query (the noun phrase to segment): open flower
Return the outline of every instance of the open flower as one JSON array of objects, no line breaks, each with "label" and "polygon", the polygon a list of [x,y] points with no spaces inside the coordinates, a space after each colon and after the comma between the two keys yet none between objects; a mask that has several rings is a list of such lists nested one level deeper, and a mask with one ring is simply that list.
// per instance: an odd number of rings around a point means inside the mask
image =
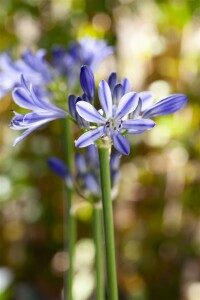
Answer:
[{"label": "open flower", "polygon": [[[98,96],[102,109],[98,111],[91,103],[93,103],[95,95],[94,90],[95,85],[92,70],[86,66],[82,66],[80,74],[80,81],[83,92],[83,96],[76,98],[73,96],[74,101],[70,101],[71,112],[73,112],[73,117],[78,120],[77,114],[78,115],[87,122],[87,128],[85,125],[85,129],[91,129],[84,133],[76,142],[76,147],[84,147],[94,143],[99,139],[104,140],[110,139],[117,151],[123,154],[128,155],[130,151],[130,145],[124,134],[139,134],[154,127],[155,123],[149,118],[173,113],[183,108],[187,102],[187,97],[183,94],[172,94],[162,99],[155,103],[153,103],[153,96],[151,92],[146,91],[138,93],[130,92],[130,81],[125,77],[121,82],[117,82],[117,74],[112,72],[108,79],[108,84],[104,79],[100,82],[98,90]],[[88,126],[88,122],[92,123],[90,127]],[[84,126],[84,122],[81,122],[81,126]]]},{"label": "open flower", "polygon": [[119,101],[118,105],[113,105],[113,101],[110,87],[106,81],[102,80],[99,85],[98,94],[100,102],[103,111],[103,115],[93,107],[90,103],[83,101],[77,102],[76,107],[77,111],[81,117],[87,121],[92,123],[97,124],[97,127],[83,134],[76,142],[76,147],[85,147],[93,143],[102,137],[107,136],[111,139],[116,150],[123,154],[128,155],[130,151],[130,145],[128,141],[125,136],[121,134],[122,131],[128,133],[137,132],[137,130],[147,130],[152,128],[156,125],[152,120],[148,119],[127,119],[128,114],[134,111],[138,105],[139,97],[135,92],[130,92],[123,95]]},{"label": "open flower", "polygon": [[21,107],[33,111],[25,114],[20,114],[14,111],[15,115],[11,121],[10,127],[15,130],[25,130],[14,142],[14,146],[29,134],[41,126],[53,120],[66,117],[67,113],[63,110],[53,105],[49,102],[43,100],[38,97],[35,93],[33,86],[28,84],[22,74],[21,79],[21,87],[15,88],[12,94],[14,102]]}]

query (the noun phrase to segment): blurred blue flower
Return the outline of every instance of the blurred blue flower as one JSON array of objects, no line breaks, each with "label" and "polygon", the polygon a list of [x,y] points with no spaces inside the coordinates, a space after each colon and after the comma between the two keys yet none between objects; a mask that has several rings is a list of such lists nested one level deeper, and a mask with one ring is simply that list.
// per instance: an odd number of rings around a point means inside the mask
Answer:
[{"label": "blurred blue flower", "polygon": [[99,65],[106,57],[114,52],[114,47],[108,46],[106,41],[95,38],[89,37],[85,37],[80,39],[74,43],[70,43],[68,51],[60,47],[54,47],[52,52],[53,56],[53,65],[59,74],[67,77],[68,83],[72,88],[77,83],[77,79],[79,75],[81,65],[86,65],[90,67],[93,71],[96,70]]},{"label": "blurred blue flower", "polygon": [[[49,167],[54,173],[64,179],[66,184],[69,188],[73,188],[72,187],[78,191],[78,193],[87,198],[88,194],[95,196],[100,197],[101,194],[100,185],[99,166],[98,153],[97,149],[95,145],[91,145],[86,148],[86,153],[77,153],[75,157],[76,172],[74,176],[69,172],[68,168],[64,162],[58,158],[52,157],[48,160]],[[116,152],[112,152],[110,159],[110,164],[111,182],[112,190],[114,191],[118,184],[120,176],[119,168],[121,156]]]},{"label": "blurred blue flower", "polygon": [[14,89],[12,94],[14,102],[21,107],[33,111],[25,114],[20,114],[14,111],[15,115],[11,121],[10,127],[15,130],[25,130],[14,142],[14,146],[23,139],[29,134],[41,126],[53,120],[66,117],[67,113],[63,110],[53,105],[49,102],[40,98],[36,95],[35,91],[32,85],[27,82],[22,75],[21,78],[21,86]]},{"label": "blurred blue flower", "polygon": [[46,51],[43,49],[39,49],[35,54],[28,50],[24,52],[21,59],[14,61],[12,59],[8,53],[4,53],[0,55],[0,99],[4,96],[14,88],[20,84],[21,74],[25,76],[26,80],[32,83],[34,87],[36,94],[41,97],[46,95],[46,90],[45,85],[50,82],[53,78],[53,71],[49,64],[45,60]]},{"label": "blurred blue flower", "polygon": [[65,180],[66,184],[69,188],[72,188],[73,186],[73,179],[70,173],[68,168],[64,162],[58,158],[56,157],[52,157],[48,159],[48,164],[53,173],[54,173],[60,177]]}]

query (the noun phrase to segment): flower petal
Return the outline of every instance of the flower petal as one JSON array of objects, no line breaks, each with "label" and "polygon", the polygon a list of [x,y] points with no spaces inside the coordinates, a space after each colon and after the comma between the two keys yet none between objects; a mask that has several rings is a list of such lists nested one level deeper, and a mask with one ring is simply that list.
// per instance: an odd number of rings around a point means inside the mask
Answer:
[{"label": "flower petal", "polygon": [[116,150],[120,152],[121,154],[128,155],[130,152],[130,145],[128,141],[124,136],[119,133],[115,134],[114,133],[111,137],[111,138],[113,142],[113,144]]},{"label": "flower petal", "polygon": [[122,80],[123,92],[125,94],[127,93],[130,92],[130,81],[126,78],[125,78]]},{"label": "flower petal", "polygon": [[119,169],[120,164],[121,156],[118,152],[114,151],[111,155],[110,160],[110,169],[114,171],[114,170],[116,171],[120,170]]},{"label": "flower petal", "polygon": [[87,66],[83,66],[81,67],[80,76],[80,83],[83,90],[86,95],[89,99],[93,99],[95,92],[95,82],[93,73],[91,69]]},{"label": "flower petal", "polygon": [[83,101],[79,101],[78,103],[77,101],[76,107],[78,114],[84,119],[89,122],[93,122],[98,124],[102,124],[106,122],[106,120],[91,104],[87,102]]},{"label": "flower petal", "polygon": [[137,106],[135,110],[129,114],[129,119],[137,119],[140,115],[142,108],[142,101],[140,97],[137,105]]},{"label": "flower petal", "polygon": [[89,145],[86,149],[86,158],[92,168],[98,168],[99,164],[98,152],[97,148],[95,144],[93,144]]},{"label": "flower petal", "polygon": [[141,98],[142,104],[142,111],[143,111],[147,109],[153,104],[153,100],[154,98],[152,93],[148,91],[144,91],[139,93],[138,93],[140,100]]},{"label": "flower petal", "polygon": [[102,80],[99,85],[98,92],[99,99],[102,107],[105,113],[107,118],[113,117],[112,116],[112,97],[110,88],[108,84],[105,80]]},{"label": "flower petal", "polygon": [[29,128],[23,132],[20,136],[16,138],[13,144],[13,146],[14,146],[22,140],[27,136],[41,126],[35,126],[30,128]]},{"label": "flower petal", "polygon": [[79,147],[84,147],[89,146],[89,145],[94,143],[97,140],[104,134],[103,129],[105,127],[101,126],[93,130],[91,130],[87,132],[80,136],[78,140],[75,142],[75,146],[81,148]]},{"label": "flower petal", "polygon": [[68,107],[70,115],[74,118],[75,118],[76,112],[76,99],[75,95],[71,94],[68,96]]},{"label": "flower petal", "polygon": [[139,98],[137,93],[133,92],[132,92],[125,94],[121,99],[118,106],[115,117],[115,119],[121,119],[127,114],[133,111],[136,107],[138,103]]},{"label": "flower petal", "polygon": [[114,86],[116,85],[117,81],[117,73],[113,72],[114,73],[111,73],[108,79],[108,83],[111,91],[113,93]]},{"label": "flower petal", "polygon": [[36,104],[34,102],[32,98],[28,92],[23,88],[17,87],[19,88],[15,88],[12,94],[13,99],[16,104],[21,107],[24,108],[31,110],[34,110],[38,108]]},{"label": "flower petal", "polygon": [[75,157],[75,161],[77,172],[83,174],[87,172],[87,167],[85,158],[83,154],[79,153],[77,153]]},{"label": "flower petal", "polygon": [[173,94],[159,101],[153,105],[148,109],[144,111],[143,118],[147,118],[164,115],[173,113],[181,109],[186,105],[187,101],[187,96],[183,94]]},{"label": "flower petal", "polygon": [[62,178],[70,177],[71,178],[70,172],[69,171],[67,167],[63,161],[56,157],[52,157],[48,159],[48,164],[50,168],[54,173]]},{"label": "flower petal", "polygon": [[119,84],[116,84],[113,90],[113,104],[119,105],[118,104],[120,100],[124,94],[124,92],[122,84],[118,83]]},{"label": "flower petal", "polygon": [[92,194],[97,195],[100,193],[99,186],[99,185],[94,175],[90,173],[87,173],[83,175],[83,179],[86,187]]},{"label": "flower petal", "polygon": [[147,130],[153,128],[155,126],[155,122],[150,119],[137,119],[133,120],[127,120],[123,121],[122,128],[128,130],[144,130],[142,131]]}]

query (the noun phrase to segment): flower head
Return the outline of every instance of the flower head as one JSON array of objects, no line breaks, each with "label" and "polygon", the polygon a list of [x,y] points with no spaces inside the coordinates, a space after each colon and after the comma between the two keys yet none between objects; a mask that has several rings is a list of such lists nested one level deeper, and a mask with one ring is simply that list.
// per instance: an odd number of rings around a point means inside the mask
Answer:
[{"label": "flower head", "polygon": [[[100,83],[98,89],[98,98],[102,109],[98,111],[92,104],[87,101],[76,101],[76,110],[83,120],[91,123],[90,130],[84,133],[76,142],[76,147],[84,147],[92,144],[100,139],[110,139],[112,142],[116,150],[123,154],[128,155],[130,151],[130,146],[125,134],[137,134],[155,127],[155,122],[149,118],[153,117],[173,113],[184,107],[187,101],[187,97],[182,94],[173,94],[153,104],[153,95],[149,92],[142,92],[140,93],[130,92],[130,82],[125,78],[119,83],[117,83],[117,77],[116,73],[112,73],[107,81],[103,80]],[[81,85],[84,92],[92,90],[94,85],[91,79],[91,75],[87,75],[93,71],[88,72],[89,67],[83,66],[81,69],[81,74],[85,73],[84,80],[81,80]]]},{"label": "flower head", "polygon": [[128,114],[129,114],[135,110],[138,104],[139,98],[138,94],[134,92],[130,92],[126,93],[124,89],[122,84],[115,85],[112,92],[110,87],[108,83],[104,79],[99,83],[98,94],[99,99],[102,109],[103,113],[102,114],[93,106],[89,103],[85,101],[80,101],[76,103],[76,108],[78,113],[81,117],[87,121],[97,125],[97,127],[83,134],[76,142],[76,147],[84,147],[89,145],[93,143],[102,137],[107,136],[111,139],[115,147],[119,152],[123,154],[128,155],[130,150],[130,146],[128,141],[125,136],[120,133],[123,132],[128,132],[142,130],[147,130],[154,127],[155,123],[149,119],[137,119],[133,120],[127,119]]},{"label": "flower head", "polygon": [[25,130],[14,142],[14,146],[29,134],[41,126],[53,120],[66,117],[67,113],[63,110],[42,99],[37,96],[32,85],[27,82],[22,75],[21,78],[21,86],[14,89],[12,94],[14,102],[21,107],[32,111],[25,114],[20,114],[14,111],[15,115],[11,121],[10,127],[15,130]]},{"label": "flower head", "polygon": [[73,87],[77,82],[77,78],[79,75],[80,68],[82,65],[86,65],[90,67],[94,71],[98,67],[102,60],[106,58],[106,57],[114,52],[114,47],[108,46],[106,41],[95,38],[88,37],[84,37],[79,39],[76,43],[70,43],[69,48],[67,51],[64,49],[56,46],[53,50],[53,64],[58,73],[62,75],[67,76],[68,84]]}]

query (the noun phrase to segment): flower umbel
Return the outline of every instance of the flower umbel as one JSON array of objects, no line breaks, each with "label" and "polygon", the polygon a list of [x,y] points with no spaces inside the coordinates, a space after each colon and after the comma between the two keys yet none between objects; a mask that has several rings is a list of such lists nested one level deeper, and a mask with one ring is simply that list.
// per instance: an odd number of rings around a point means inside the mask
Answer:
[{"label": "flower umbel", "polygon": [[97,69],[102,60],[103,60],[114,52],[114,48],[112,46],[108,46],[106,41],[95,38],[89,37],[84,37],[75,42],[70,44],[68,50],[58,47],[54,47],[53,52],[53,65],[59,74],[67,77],[67,81],[70,87],[74,87],[77,82],[77,79],[79,75],[79,70],[82,65],[86,65],[90,67],[93,71]]},{"label": "flower umbel", "polygon": [[26,81],[22,74],[21,79],[21,87],[15,88],[12,94],[14,102],[21,107],[33,111],[25,114],[20,114],[14,111],[15,115],[11,121],[10,127],[15,130],[25,130],[14,142],[14,146],[29,134],[41,126],[53,120],[66,117],[67,113],[63,110],[51,104],[51,103],[41,99],[36,95],[33,86]]},{"label": "flower umbel", "polygon": [[87,121],[92,123],[97,124],[97,127],[83,134],[76,142],[76,147],[84,147],[94,143],[94,142],[102,137],[109,137],[113,143],[116,150],[123,154],[128,155],[130,151],[130,146],[128,141],[122,133],[132,133],[132,131],[137,132],[138,131],[150,129],[156,125],[152,120],[148,119],[127,119],[128,114],[129,114],[135,110],[138,104],[139,98],[138,94],[134,92],[121,93],[122,96],[119,100],[117,104],[114,102],[109,84],[104,80],[102,80],[99,85],[98,92],[99,99],[103,112],[103,114],[96,110],[96,108],[89,103],[85,101],[81,101],[77,102],[76,107],[78,113],[81,117]]},{"label": "flower umbel", "polygon": [[[173,94],[153,104],[153,97],[152,93],[146,91],[140,93],[130,92],[130,84],[128,79],[124,78],[121,83],[117,83],[117,77],[116,73],[112,73],[107,81],[103,80],[100,83],[98,89],[98,96],[102,110],[97,111],[95,107],[83,99],[76,102],[76,109],[79,115],[86,121],[91,123],[90,130],[84,133],[76,142],[76,147],[84,147],[94,143],[99,139],[104,140],[109,138],[112,142],[117,151],[125,155],[128,155],[130,151],[130,146],[125,134],[136,134],[141,133],[154,127],[156,123],[149,118],[173,113],[184,107],[187,102],[187,97],[182,94]],[[81,86],[84,92],[87,90],[89,91],[93,85],[91,82],[91,76],[84,76],[84,83],[81,79]],[[80,78],[82,79],[82,74],[89,74],[93,71],[88,72],[88,67],[84,65],[81,69],[81,74]]]}]

